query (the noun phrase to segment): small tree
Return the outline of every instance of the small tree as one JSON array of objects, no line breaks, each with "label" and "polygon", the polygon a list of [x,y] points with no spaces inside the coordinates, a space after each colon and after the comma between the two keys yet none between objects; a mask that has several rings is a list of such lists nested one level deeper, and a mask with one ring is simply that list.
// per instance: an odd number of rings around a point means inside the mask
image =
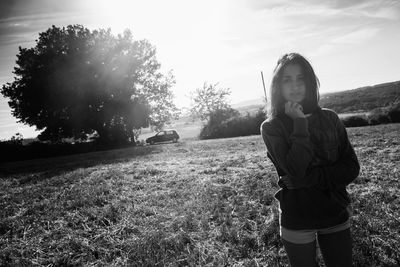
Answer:
[{"label": "small tree", "polygon": [[231,108],[227,100],[227,96],[231,93],[229,88],[222,88],[218,87],[218,83],[212,84],[207,84],[206,81],[203,85],[203,88],[198,88],[194,91],[191,92],[192,107],[190,111],[193,117],[197,117],[204,121],[204,120],[209,121],[213,113],[222,113],[216,111],[230,110]]},{"label": "small tree", "polygon": [[22,134],[20,133],[16,133],[16,134],[12,136],[10,140],[9,139],[10,144],[17,145],[22,145],[23,143],[24,138]]}]

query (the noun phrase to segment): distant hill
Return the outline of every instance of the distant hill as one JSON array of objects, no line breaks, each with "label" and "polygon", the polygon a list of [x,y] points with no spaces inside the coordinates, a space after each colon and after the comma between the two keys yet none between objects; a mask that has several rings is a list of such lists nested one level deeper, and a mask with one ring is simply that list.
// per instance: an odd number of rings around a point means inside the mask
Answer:
[{"label": "distant hill", "polygon": [[240,109],[244,107],[251,106],[260,106],[264,104],[264,99],[260,98],[256,99],[254,99],[242,101],[231,105],[233,109]]},{"label": "distant hill", "polygon": [[[385,107],[389,106],[394,103],[400,101],[400,81],[393,82],[385,83],[372,86],[368,86],[344,91],[322,94],[319,102],[321,107],[329,108],[334,110],[338,113],[368,112],[376,108]],[[249,112],[251,113],[263,106],[263,99],[255,99],[233,104],[232,107],[242,112]]]},{"label": "distant hill", "polygon": [[251,114],[255,114],[259,109],[265,105],[265,103],[264,99],[260,98],[259,99],[255,99],[243,101],[238,103],[232,104],[231,107],[238,111],[242,114],[250,113]]},{"label": "distant hill", "polygon": [[319,104],[323,107],[329,108],[334,110],[338,113],[361,112],[366,112],[376,108],[385,107],[389,106],[397,101],[400,101],[400,81],[396,81],[372,86],[368,86],[355,89],[332,93],[322,95]]}]

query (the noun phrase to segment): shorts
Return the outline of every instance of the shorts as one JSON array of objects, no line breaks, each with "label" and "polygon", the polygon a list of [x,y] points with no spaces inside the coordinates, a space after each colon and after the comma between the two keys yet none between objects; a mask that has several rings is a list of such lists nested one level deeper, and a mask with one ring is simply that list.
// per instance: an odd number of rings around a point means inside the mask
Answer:
[{"label": "shorts", "polygon": [[291,230],[280,226],[280,234],[281,238],[289,242],[297,244],[303,244],[310,243],[316,240],[316,235],[319,234],[323,235],[324,234],[328,234],[345,230],[349,228],[350,228],[350,218],[346,221],[338,225],[331,227],[321,229],[301,230]]}]

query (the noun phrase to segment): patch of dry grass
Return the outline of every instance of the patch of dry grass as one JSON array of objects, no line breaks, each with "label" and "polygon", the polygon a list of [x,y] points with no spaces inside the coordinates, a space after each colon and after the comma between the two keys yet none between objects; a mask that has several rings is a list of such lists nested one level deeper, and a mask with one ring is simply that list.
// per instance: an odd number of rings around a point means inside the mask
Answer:
[{"label": "patch of dry grass", "polygon": [[[278,233],[277,203],[272,196],[277,189],[275,171],[266,156],[265,146],[259,136],[214,140],[185,142],[86,154],[60,158],[0,165],[3,177],[0,181],[0,265],[27,265],[50,266],[64,265],[203,266],[288,266]],[[349,188],[354,206],[353,230],[355,266],[395,266],[400,264],[399,181],[400,144],[398,140],[399,124],[347,129],[362,166],[360,177]]]}]

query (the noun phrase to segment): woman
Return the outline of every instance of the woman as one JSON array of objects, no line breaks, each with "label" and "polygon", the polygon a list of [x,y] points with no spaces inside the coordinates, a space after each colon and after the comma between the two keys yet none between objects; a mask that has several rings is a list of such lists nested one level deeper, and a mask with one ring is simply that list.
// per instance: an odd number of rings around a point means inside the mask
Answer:
[{"label": "woman", "polygon": [[267,154],[273,163],[279,176],[278,184],[281,188],[274,196],[279,200],[280,208],[280,232],[283,244],[292,266],[317,266],[316,259],[316,238],[326,266],[352,266],[352,241],[350,231],[350,200],[345,187],[358,176],[360,167],[354,150],[348,139],[346,129],[334,111],[327,109],[322,109],[318,106],[319,96],[319,82],[310,63],[302,56],[296,53],[291,53],[283,56],[278,62],[274,72],[270,92],[268,118],[261,126],[261,133],[267,148]]}]

